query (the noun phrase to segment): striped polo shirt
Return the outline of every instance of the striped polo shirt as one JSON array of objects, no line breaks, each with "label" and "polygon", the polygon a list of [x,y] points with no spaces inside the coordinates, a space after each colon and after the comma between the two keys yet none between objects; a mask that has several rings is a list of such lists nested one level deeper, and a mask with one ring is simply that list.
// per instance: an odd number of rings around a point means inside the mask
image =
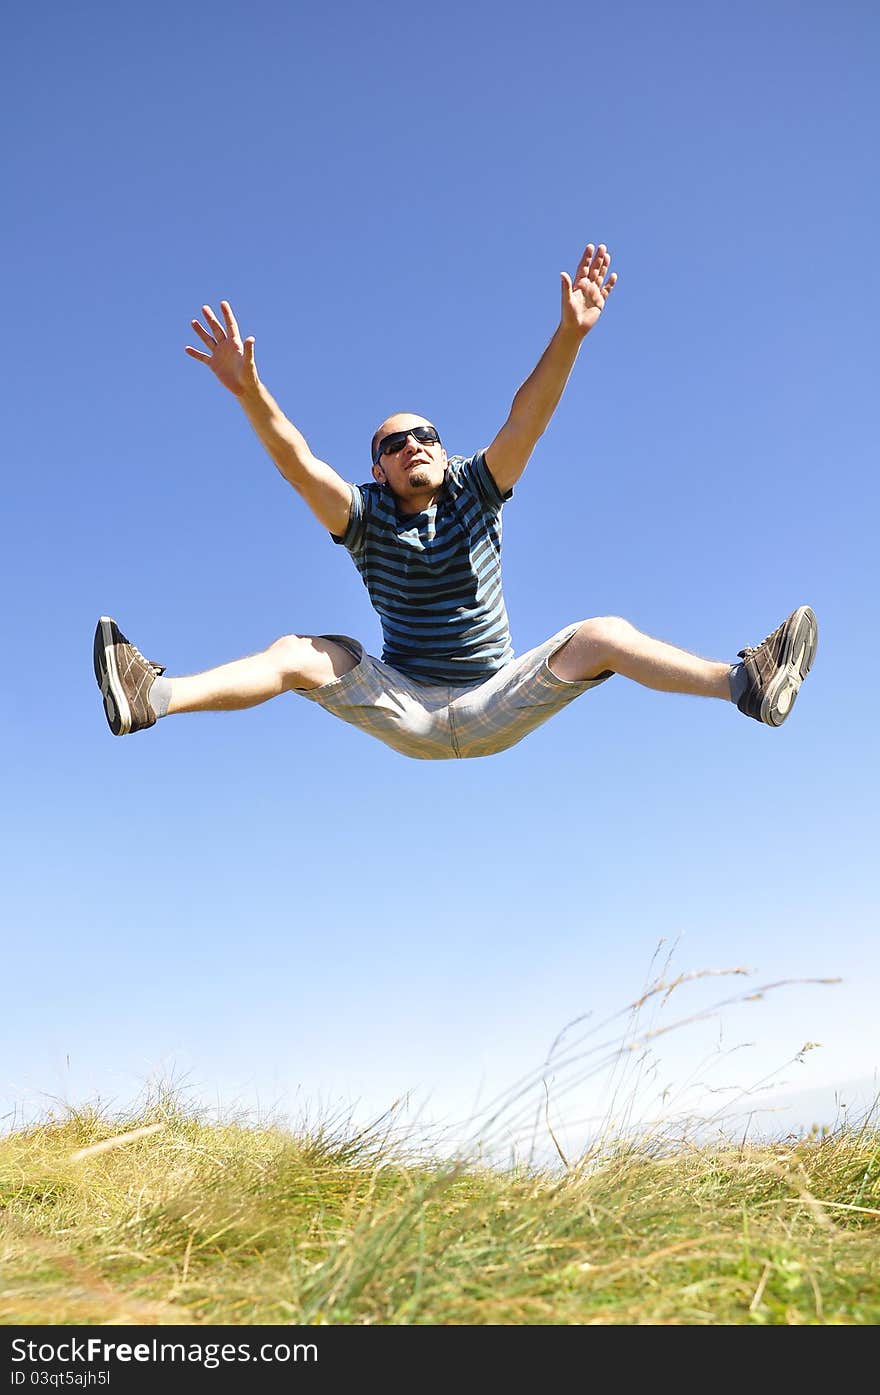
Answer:
[{"label": "striped polo shirt", "polygon": [[501,505],[512,497],[512,490],[501,494],[480,451],[473,458],[449,457],[443,489],[437,503],[415,515],[400,515],[391,489],[377,483],[351,485],[352,505],[347,530],[332,539],[347,548],[367,588],[373,606],[380,618],[384,637],[383,661],[419,682],[461,685],[482,681],[509,662],[513,654],[501,577]]}]

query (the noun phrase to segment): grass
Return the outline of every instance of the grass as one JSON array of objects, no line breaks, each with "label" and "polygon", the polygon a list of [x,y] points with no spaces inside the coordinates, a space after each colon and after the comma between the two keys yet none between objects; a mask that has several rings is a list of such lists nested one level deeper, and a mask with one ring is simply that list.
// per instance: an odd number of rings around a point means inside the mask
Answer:
[{"label": "grass", "polygon": [[[875,1324],[880,1322],[880,1132],[870,1118],[808,1136],[749,1143],[639,1130],[604,1131],[576,1157],[567,1157],[545,1117],[560,1158],[555,1165],[484,1163],[478,1150],[452,1159],[434,1157],[397,1135],[393,1111],[364,1130],[338,1119],[292,1130],[240,1121],[210,1122],[171,1093],[160,1093],[137,1109],[113,1116],[98,1107],[68,1110],[0,1137],[0,1322],[8,1324],[698,1324]],[[629,1032],[611,1053],[600,1023],[595,1046],[558,1038],[552,1053],[555,1082],[580,1069],[593,1050],[614,1078],[624,1052],[633,1061],[650,1034]],[[508,1113],[535,1112],[525,1081],[507,1098]],[[671,988],[658,982],[633,1006],[640,1009]],[[547,1062],[533,1084],[546,1089]]]},{"label": "grass", "polygon": [[865,1126],[781,1144],[717,1148],[632,1143],[582,1160],[566,1172],[491,1168],[397,1156],[384,1130],[297,1137],[280,1129],[202,1123],[167,1100],[136,1117],[112,1120],[90,1111],[23,1129],[0,1141],[0,1320],[6,1323],[258,1324],[263,1323],[604,1324],[877,1323],[880,1319],[880,1133]]}]

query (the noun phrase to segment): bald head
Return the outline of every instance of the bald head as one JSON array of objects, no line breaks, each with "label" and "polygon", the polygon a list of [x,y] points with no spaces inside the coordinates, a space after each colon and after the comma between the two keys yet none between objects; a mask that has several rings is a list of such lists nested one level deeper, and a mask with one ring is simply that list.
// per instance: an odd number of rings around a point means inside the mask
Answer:
[{"label": "bald head", "polygon": [[393,414],[380,425],[374,433],[371,443],[371,460],[375,460],[376,450],[380,440],[393,432],[404,430],[420,425],[434,425],[428,419],[413,413],[402,412]]}]

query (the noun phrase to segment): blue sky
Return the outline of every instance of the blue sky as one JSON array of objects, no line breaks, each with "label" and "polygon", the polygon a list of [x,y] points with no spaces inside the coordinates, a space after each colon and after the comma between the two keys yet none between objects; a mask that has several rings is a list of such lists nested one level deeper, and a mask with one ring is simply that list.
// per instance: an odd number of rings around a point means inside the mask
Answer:
[{"label": "blue sky", "polygon": [[[9,659],[2,691],[5,1008],[0,1026],[0,1114],[8,1124],[60,1102],[127,1105],[150,1080],[176,1079],[196,1102],[293,1114],[349,1108],[365,1119],[406,1097],[404,1117],[451,1126],[540,1066],[554,1037],[577,1016],[612,1017],[643,992],[658,942],[675,946],[673,973],[747,967],[749,979],[702,978],[675,991],[662,1020],[682,1020],[767,982],[792,983],[656,1039],[652,1080],[726,1083],[748,1087],[780,1071],[793,1088],[833,1091],[877,1069],[877,353],[877,10],[867,3],[819,4],[619,4],[600,16],[573,4],[309,5],[31,5],[9,17],[3,103],[9,207],[4,226],[7,503],[1,559]],[[558,320],[559,282],[589,239],[608,242],[620,283],[504,516],[506,596],[518,653],[585,615],[622,614],[642,629],[714,658],[731,658],[806,601],[820,618],[820,654],[789,724],[773,732],[716,703],[651,694],[619,679],[586,696],[511,752],[478,762],[411,763],[292,696],[240,715],[180,717],[122,742],[109,736],[90,665],[95,619],[109,612],[146,654],[181,674],[256,651],[284,633],[350,632],[378,653],[379,627],[357,573],[276,472],[229,395],[182,351],[201,303],[230,299],[268,385],[318,454],[355,482],[368,479],[371,431],[396,409],[430,415],[451,451],[468,455],[491,440]],[[559,1110],[557,1128],[594,1116],[597,1079],[584,1067]],[[806,1040],[822,1044],[788,1069]]]}]

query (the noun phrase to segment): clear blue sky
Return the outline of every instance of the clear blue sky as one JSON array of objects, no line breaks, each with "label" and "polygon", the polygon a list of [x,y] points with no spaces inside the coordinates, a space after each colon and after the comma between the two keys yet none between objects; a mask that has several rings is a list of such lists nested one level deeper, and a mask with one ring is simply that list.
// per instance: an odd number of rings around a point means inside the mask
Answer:
[{"label": "clear blue sky", "polygon": [[[6,990],[0,1030],[0,1113],[7,1124],[60,1101],[128,1104],[148,1080],[170,1075],[206,1104],[315,1112],[347,1106],[365,1118],[410,1095],[410,1115],[451,1125],[531,1071],[571,1018],[615,1014],[643,990],[658,941],[676,942],[675,971],[747,967],[754,977],[678,989],[667,1020],[774,980],[841,977],[838,986],[794,985],[662,1038],[658,1080],[687,1081],[719,1046],[726,1077],[747,1086],[786,1064],[808,1039],[823,1044],[785,1075],[797,1087],[836,1088],[877,1068],[877,440],[878,12],[866,3],[619,4],[602,13],[573,4],[268,4],[25,6],[6,19],[3,385],[5,429],[2,917]],[[286,632],[348,632],[378,652],[379,628],[359,576],[272,467],[231,397],[182,351],[201,303],[230,298],[267,383],[318,454],[355,482],[369,478],[369,435],[390,411],[412,409],[437,421],[450,451],[468,455],[491,439],[557,323],[560,280],[589,239],[608,242],[620,283],[504,516],[506,594],[518,653],[572,620],[608,612],[709,657],[732,659],[805,601],[820,618],[819,658],[788,725],[773,732],[714,702],[652,694],[618,679],[585,697],[514,750],[483,762],[411,763],[293,696],[243,714],[177,718],[124,741],[109,736],[91,669],[96,617],[109,612],[146,654],[180,674],[255,651]],[[591,1114],[587,1080],[558,1109],[565,1123]]]}]

